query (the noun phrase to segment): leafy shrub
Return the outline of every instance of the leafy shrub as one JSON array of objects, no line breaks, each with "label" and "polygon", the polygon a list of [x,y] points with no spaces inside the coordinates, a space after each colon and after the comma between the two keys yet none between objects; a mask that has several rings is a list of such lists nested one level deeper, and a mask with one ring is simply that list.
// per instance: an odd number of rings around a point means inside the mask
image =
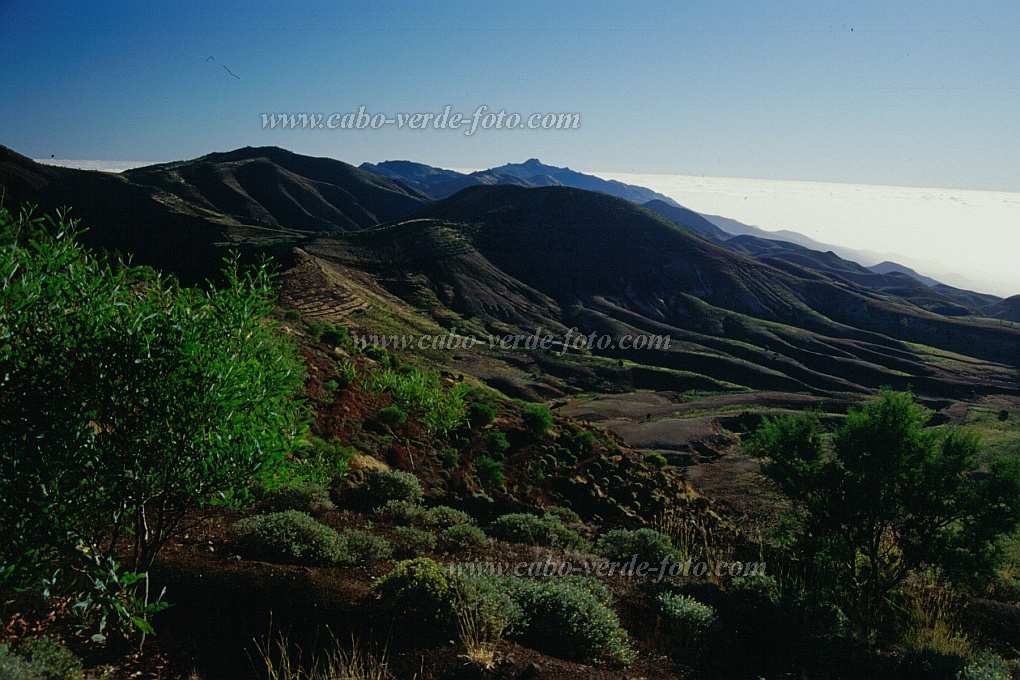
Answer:
[{"label": "leafy shrub", "polygon": [[699,602],[690,596],[664,592],[657,599],[664,626],[670,635],[686,639],[699,638],[706,633],[715,622],[717,617],[714,609]]},{"label": "leafy shrub", "polygon": [[497,411],[494,407],[481,403],[475,402],[468,405],[467,410],[467,418],[472,428],[481,428],[492,424],[495,420]]},{"label": "leafy shrub", "polygon": [[[295,348],[279,335],[271,318],[273,281],[268,268],[243,273],[236,262],[227,267],[222,288],[182,288],[151,270],[96,256],[78,244],[75,223],[16,218],[0,208],[0,374],[3,380],[0,421],[5,443],[0,448],[0,524],[4,529],[0,574],[9,573],[24,586],[38,584],[39,570],[51,574],[57,564],[93,583],[116,557],[128,572],[144,575],[132,588],[144,593],[145,575],[163,545],[189,511],[206,506],[211,499],[236,505],[247,499],[252,482],[276,470],[303,432],[303,407],[294,399],[303,385],[302,368]],[[70,578],[59,582],[51,592],[80,588]]]},{"label": "leafy shrub", "polygon": [[389,364],[389,355],[385,349],[385,348],[373,344],[369,344],[364,347],[362,351],[365,356],[375,361],[385,365]]},{"label": "leafy shrub", "polygon": [[458,602],[458,579],[448,568],[428,558],[417,558],[400,562],[373,586],[380,596],[384,607],[395,617],[410,626],[414,626],[427,635],[431,634],[438,638],[446,637],[456,629],[457,621],[456,614]]},{"label": "leafy shrub", "polygon": [[262,501],[275,511],[294,510],[317,514],[333,510],[334,506],[330,499],[329,489],[320,484],[308,482],[269,488],[262,491]]},{"label": "leafy shrub", "polygon": [[345,561],[352,563],[371,562],[382,560],[391,557],[393,553],[393,545],[384,538],[362,530],[349,528],[342,531],[340,535],[347,545],[344,557]]},{"label": "leafy shrub", "polygon": [[499,455],[505,454],[510,448],[510,443],[505,433],[499,430],[490,430],[484,434],[483,439],[489,451]]},{"label": "leafy shrub", "polygon": [[301,321],[301,314],[299,310],[293,309],[289,309],[284,312],[283,316],[285,320],[292,321]]},{"label": "leafy shrub", "polygon": [[77,680],[83,677],[82,662],[56,638],[32,638],[23,641],[15,651],[8,642],[0,642],[0,677],[4,680]]},{"label": "leafy shrub", "polygon": [[566,548],[571,549],[583,549],[587,547],[587,541],[577,533],[567,528],[557,520],[540,518],[535,515],[527,513],[516,513],[500,516],[492,525],[493,532],[496,537],[509,542],[524,543],[541,546]]},{"label": "leafy shrub", "polygon": [[404,424],[407,419],[407,414],[398,406],[393,405],[381,408],[376,417],[379,423],[391,428],[395,428]]},{"label": "leafy shrub", "polygon": [[448,527],[441,532],[438,537],[439,546],[445,551],[451,553],[487,547],[488,543],[485,533],[478,527],[466,524],[461,524]]},{"label": "leafy shrub", "polygon": [[446,469],[454,469],[459,466],[460,460],[459,452],[454,448],[445,448],[437,454],[437,458],[441,465]]},{"label": "leafy shrub", "polygon": [[[526,616],[520,606],[500,582],[507,577],[462,575],[458,580],[458,607],[457,612],[463,640],[463,633],[469,632],[471,637],[492,640],[499,639],[503,634],[520,630],[524,624]],[[465,623],[470,630],[465,632]]]},{"label": "leafy shrub", "polygon": [[411,501],[394,499],[388,501],[380,507],[375,510],[375,514],[381,519],[388,522],[406,525],[410,525],[423,521],[425,516],[425,510],[420,504]]},{"label": "leafy shrub", "polygon": [[545,507],[544,518],[546,519],[560,522],[565,525],[578,525],[582,524],[582,520],[576,512],[568,508],[556,506]]},{"label": "leafy shrub", "polygon": [[246,518],[234,524],[232,528],[238,550],[260,560],[329,565],[335,564],[346,556],[346,541],[333,529],[318,522],[306,513],[294,510],[280,512]]},{"label": "leafy shrub", "polygon": [[319,336],[319,342],[332,347],[342,346],[346,344],[349,339],[349,335],[345,327],[333,325],[325,329]]},{"label": "leafy shrub", "polygon": [[730,587],[735,590],[754,593],[771,601],[777,602],[779,597],[779,582],[775,577],[762,573],[757,573],[753,575],[738,576],[731,579],[730,583]]},{"label": "leafy shrub", "polygon": [[998,655],[989,651],[983,650],[974,654],[974,657],[968,665],[957,674],[958,680],[1010,680],[1016,676],[1012,673],[1014,669],[1020,670],[1020,664],[1008,662]]},{"label": "leafy shrub", "polygon": [[674,558],[676,554],[669,537],[662,533],[648,528],[641,528],[636,530],[616,529],[601,535],[595,545],[595,553],[614,561],[624,562],[629,560],[636,555],[638,562],[646,562],[657,565],[662,563],[665,558]]},{"label": "leafy shrub", "polygon": [[525,616],[522,638],[524,644],[540,651],[579,661],[601,661],[617,666],[627,665],[634,657],[615,612],[595,596],[589,588],[573,580],[555,578],[537,581],[508,577],[502,585],[520,607]]},{"label": "leafy shrub", "polygon": [[668,464],[668,460],[662,454],[655,452],[647,454],[644,458],[644,462],[653,467],[658,468],[664,467]]},{"label": "leafy shrub", "polygon": [[400,526],[395,529],[395,547],[398,554],[404,557],[413,557],[424,551],[431,551],[435,549],[437,543],[437,539],[435,535],[427,531],[415,527],[407,526]]},{"label": "leafy shrub", "polygon": [[526,407],[523,416],[523,421],[526,428],[531,432],[537,436],[543,435],[551,428],[553,421],[552,416],[547,406],[540,404],[531,404]]},{"label": "leafy shrub", "polygon": [[424,496],[420,482],[414,475],[403,471],[395,470],[380,472],[370,472],[365,479],[364,490],[373,507],[378,507],[392,500],[402,500],[414,503],[420,502]]},{"label": "leafy shrub", "polygon": [[429,434],[436,436],[444,435],[459,426],[465,416],[465,405],[461,395],[466,388],[459,385],[450,389],[444,389],[437,374],[408,366],[397,370],[388,369],[371,371],[367,387],[380,394],[387,393],[391,395],[396,406],[413,415]]},{"label": "leafy shrub", "polygon": [[294,477],[306,478],[308,481],[325,485],[342,478],[349,473],[350,464],[354,457],[356,450],[352,447],[344,446],[339,439],[326,440],[316,437],[310,437],[310,446],[295,452],[295,459],[286,467],[286,473]]},{"label": "leafy shrub", "polygon": [[474,462],[475,471],[481,485],[486,488],[498,488],[504,486],[505,480],[503,471],[504,467],[503,463],[483,454],[477,457]]},{"label": "leafy shrub", "polygon": [[580,446],[583,450],[592,450],[595,446],[598,440],[592,432],[585,430],[581,430],[574,435],[574,442]]},{"label": "leafy shrub", "polygon": [[448,528],[457,525],[470,525],[476,522],[468,513],[446,506],[437,506],[425,511],[424,516],[425,523],[431,526],[442,528]]}]

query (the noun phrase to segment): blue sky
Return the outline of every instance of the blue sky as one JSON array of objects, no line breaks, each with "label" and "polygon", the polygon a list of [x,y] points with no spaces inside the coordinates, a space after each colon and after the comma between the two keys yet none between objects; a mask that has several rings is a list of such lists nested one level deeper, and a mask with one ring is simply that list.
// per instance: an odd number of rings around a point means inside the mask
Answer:
[{"label": "blue sky", "polygon": [[[587,171],[638,172],[1020,191],[1020,2],[833,2],[825,1],[565,3],[415,2],[97,2],[0,2],[0,143],[31,157],[165,161],[248,145],[278,145],[302,153],[329,156],[355,163],[404,158],[450,167],[485,167],[530,158]],[[469,137],[454,130],[262,130],[259,114],[269,112],[346,113],[361,105],[380,113],[459,111],[468,115],[481,105],[516,113],[580,112],[579,130],[485,130]]]}]

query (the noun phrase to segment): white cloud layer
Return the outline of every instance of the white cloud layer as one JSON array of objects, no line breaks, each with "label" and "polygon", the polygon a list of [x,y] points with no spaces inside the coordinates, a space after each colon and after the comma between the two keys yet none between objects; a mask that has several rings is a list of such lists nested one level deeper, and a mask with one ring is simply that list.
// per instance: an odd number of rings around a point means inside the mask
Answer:
[{"label": "white cloud layer", "polygon": [[870,251],[953,285],[959,285],[1002,296],[1020,294],[1020,193],[846,184],[642,174],[596,173],[601,177],[647,187],[664,194],[697,212],[731,218],[769,231],[788,230],[798,232],[823,243]]}]

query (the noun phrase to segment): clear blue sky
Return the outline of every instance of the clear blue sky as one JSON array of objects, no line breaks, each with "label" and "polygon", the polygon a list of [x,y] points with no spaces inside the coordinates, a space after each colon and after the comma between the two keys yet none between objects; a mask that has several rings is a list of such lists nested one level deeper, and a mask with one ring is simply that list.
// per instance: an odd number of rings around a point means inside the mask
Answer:
[{"label": "clear blue sky", "polygon": [[[1020,191],[1020,3],[1010,0],[961,2],[697,1],[677,2],[322,2],[14,2],[0,1],[0,143],[30,157],[156,161],[182,159],[246,145],[274,145],[356,163],[403,158],[449,167],[486,167],[536,156],[548,163],[583,170],[809,180]],[[516,113],[578,112],[582,126],[572,131],[487,130],[469,137],[453,130],[262,130],[259,115],[266,112],[349,112],[361,105],[374,113],[459,111],[468,115],[481,105]]]}]

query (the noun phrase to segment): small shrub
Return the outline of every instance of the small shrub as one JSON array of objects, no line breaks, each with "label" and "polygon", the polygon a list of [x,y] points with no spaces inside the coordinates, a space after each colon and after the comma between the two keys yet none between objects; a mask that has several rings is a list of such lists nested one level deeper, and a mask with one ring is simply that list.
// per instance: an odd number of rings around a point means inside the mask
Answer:
[{"label": "small shrub", "polygon": [[262,501],[274,511],[298,510],[312,514],[319,514],[333,510],[334,506],[330,499],[329,490],[322,484],[307,482],[270,488],[263,490],[262,495]]},{"label": "small shrub", "polygon": [[362,353],[367,357],[384,365],[389,364],[389,355],[385,349],[376,345],[370,344],[365,346]]},{"label": "small shrub", "polygon": [[445,448],[437,454],[437,458],[444,469],[454,469],[458,467],[460,462],[460,455],[456,448]]},{"label": "small shrub", "polygon": [[969,664],[956,675],[957,680],[1010,680],[1014,677],[1013,670],[1019,668],[1015,661],[1011,664],[995,653],[986,650],[982,650],[975,653]]},{"label": "small shrub", "polygon": [[364,489],[372,507],[379,507],[391,500],[403,500],[415,503],[420,502],[424,496],[420,482],[414,475],[403,471],[395,470],[391,471],[369,473],[365,480]]},{"label": "small shrub", "polygon": [[23,641],[16,651],[6,642],[0,642],[0,677],[4,680],[76,680],[83,677],[82,665],[80,660],[58,640],[51,638],[32,638]]},{"label": "small shrub", "polygon": [[662,468],[668,465],[668,461],[662,454],[655,452],[647,454],[644,458],[644,462],[652,467],[658,468]]},{"label": "small shrub", "polygon": [[568,508],[556,506],[550,506],[545,509],[544,518],[548,520],[558,521],[565,525],[581,525],[582,521],[579,515],[574,511]]},{"label": "small shrub", "polygon": [[483,454],[476,458],[474,464],[476,474],[481,485],[485,488],[498,488],[504,486],[505,480],[503,471],[504,467],[503,463]]},{"label": "small shrub", "polygon": [[444,529],[438,536],[439,546],[445,551],[451,553],[474,550],[486,547],[488,543],[485,533],[480,528],[467,524],[459,524]]},{"label": "small shrub", "polygon": [[476,522],[468,513],[446,506],[437,506],[424,512],[424,522],[431,526],[442,528],[448,528],[457,525],[470,525]]},{"label": "small shrub", "polygon": [[483,439],[489,451],[498,455],[504,455],[510,448],[510,443],[505,433],[499,430],[490,430],[484,434]]},{"label": "small shrub", "polygon": [[233,525],[232,529],[238,550],[260,560],[330,565],[335,564],[343,558],[346,552],[346,542],[335,530],[316,521],[306,513],[294,510],[280,512],[246,518]]},{"label": "small shrub", "polygon": [[350,563],[372,562],[386,559],[392,556],[393,546],[389,541],[382,537],[357,529],[344,529],[340,535],[346,542],[346,560]]},{"label": "small shrub", "polygon": [[593,450],[597,442],[597,439],[593,433],[586,430],[582,430],[575,434],[574,441],[581,449],[588,451]]},{"label": "small shrub", "polygon": [[522,638],[524,644],[542,652],[553,654],[572,660],[589,662],[600,661],[616,666],[626,666],[635,656],[627,642],[626,633],[620,626],[619,619],[613,610],[601,601],[586,587],[572,580],[555,578],[539,581],[512,578],[506,580],[505,586],[524,613],[526,618]]},{"label": "small shrub", "polygon": [[375,514],[379,519],[396,524],[410,525],[424,521],[426,510],[419,504],[411,501],[394,499],[388,501],[380,507],[375,510]]},{"label": "small shrub", "polygon": [[596,543],[595,552],[600,555],[614,561],[625,562],[637,555],[637,562],[647,562],[651,564],[659,565],[667,558],[673,559],[676,554],[669,537],[662,533],[648,528],[634,530],[618,529],[607,532],[600,537]]},{"label": "small shrub", "polygon": [[395,529],[395,544],[396,552],[404,558],[416,556],[422,552],[435,550],[437,539],[435,535],[427,531],[412,526],[400,526]]},{"label": "small shrub", "polygon": [[670,642],[684,655],[694,654],[698,651],[701,641],[718,619],[713,608],[701,603],[689,596],[666,592],[659,595],[657,602],[662,619],[664,632],[671,638]]},{"label": "small shrub", "polygon": [[588,544],[580,535],[564,526],[559,521],[548,519],[540,518],[535,515],[526,513],[516,513],[500,516],[492,525],[493,533],[499,538],[508,542],[523,543],[541,546],[571,549],[585,549]]},{"label": "small shrub", "polygon": [[374,585],[382,600],[383,606],[406,625],[416,627],[421,633],[441,639],[450,635],[457,629],[458,579],[448,568],[428,558],[417,558],[400,562]]},{"label": "small shrub", "polygon": [[753,593],[773,602],[777,602],[779,597],[779,581],[773,576],[761,572],[751,575],[734,577],[730,582],[730,587],[735,590],[745,592]]},{"label": "small shrub", "polygon": [[497,411],[494,407],[481,403],[475,402],[468,405],[467,410],[467,418],[472,428],[478,428],[485,427],[492,424],[495,420]]},{"label": "small shrub", "polygon": [[553,421],[552,416],[547,406],[540,404],[531,404],[526,407],[523,416],[523,421],[526,428],[536,436],[540,436],[544,434],[551,428]]},{"label": "small shrub", "polygon": [[349,335],[345,327],[333,325],[323,330],[318,341],[332,347],[336,347],[345,345],[349,339]]},{"label": "small shrub", "polygon": [[379,423],[390,428],[396,428],[404,424],[407,419],[407,414],[398,406],[393,405],[382,408],[378,413],[376,419]]},{"label": "small shrub", "polygon": [[289,309],[284,312],[283,317],[285,320],[299,322],[301,319],[301,314],[299,310],[293,309]]}]

